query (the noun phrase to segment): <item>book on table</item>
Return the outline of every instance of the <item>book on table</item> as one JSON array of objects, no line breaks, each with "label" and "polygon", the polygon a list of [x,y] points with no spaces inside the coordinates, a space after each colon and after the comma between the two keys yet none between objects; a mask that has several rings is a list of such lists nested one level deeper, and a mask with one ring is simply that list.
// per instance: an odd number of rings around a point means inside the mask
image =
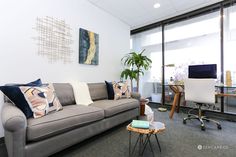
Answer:
[{"label": "book on table", "polygon": [[148,129],[149,127],[149,122],[148,121],[140,120],[132,120],[131,126],[135,128],[141,128]]}]

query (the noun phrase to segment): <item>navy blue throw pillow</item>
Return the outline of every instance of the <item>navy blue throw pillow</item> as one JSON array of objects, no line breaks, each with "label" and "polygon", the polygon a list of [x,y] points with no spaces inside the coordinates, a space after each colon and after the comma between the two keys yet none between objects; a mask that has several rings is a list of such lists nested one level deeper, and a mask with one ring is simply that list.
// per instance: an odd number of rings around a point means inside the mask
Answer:
[{"label": "navy blue throw pillow", "polygon": [[[34,81],[29,83],[25,84],[25,86],[41,86],[42,84],[42,83],[41,79],[38,79]],[[24,85],[23,84],[23,86],[24,86]]]},{"label": "navy blue throw pillow", "polygon": [[19,86],[0,86],[0,89],[12,102],[25,114],[26,118],[29,118],[33,116],[33,113],[30,108],[24,96],[19,88]]},{"label": "navy blue throw pillow", "polygon": [[114,93],[113,84],[110,82],[105,81],[108,95],[108,99],[110,100],[114,100]]},{"label": "navy blue throw pillow", "polygon": [[41,86],[42,84],[41,80],[39,78],[38,80],[31,82],[27,84],[14,84],[10,85],[0,86],[0,89],[13,103],[25,114],[26,118],[29,118],[33,116],[33,113],[28,104],[26,100],[19,87],[20,86]]},{"label": "navy blue throw pillow", "polygon": [[10,84],[5,84],[8,86],[42,86],[43,85],[41,79],[37,79],[37,80],[30,82],[26,84],[21,84],[17,83],[16,85],[16,83]]}]

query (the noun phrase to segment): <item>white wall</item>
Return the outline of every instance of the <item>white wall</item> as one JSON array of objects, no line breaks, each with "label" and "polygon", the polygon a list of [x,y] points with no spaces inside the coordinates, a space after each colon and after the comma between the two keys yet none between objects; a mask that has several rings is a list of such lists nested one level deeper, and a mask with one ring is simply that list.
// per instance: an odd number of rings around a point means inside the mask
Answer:
[{"label": "white wall", "polygon": [[[0,85],[15,82],[26,83],[41,77],[43,82],[69,82],[73,80],[76,80],[88,82],[98,82],[106,80],[118,80],[122,68],[120,61],[124,54],[129,52],[129,46],[130,30],[129,26],[123,23],[109,14],[94,6],[85,0],[0,0],[0,73]],[[71,27],[74,41],[72,47],[74,51],[73,56],[73,62],[68,64],[64,64],[61,62],[53,63],[49,63],[47,59],[37,55],[37,49],[36,42],[31,38],[38,34],[33,28],[37,17],[43,17],[45,16],[49,16],[65,20]],[[84,28],[99,34],[99,66],[94,66],[84,65],[78,64],[78,42],[79,28]],[[1,92],[0,97],[0,111],[3,104],[3,96]],[[0,137],[4,136],[2,127],[0,123]]]}]

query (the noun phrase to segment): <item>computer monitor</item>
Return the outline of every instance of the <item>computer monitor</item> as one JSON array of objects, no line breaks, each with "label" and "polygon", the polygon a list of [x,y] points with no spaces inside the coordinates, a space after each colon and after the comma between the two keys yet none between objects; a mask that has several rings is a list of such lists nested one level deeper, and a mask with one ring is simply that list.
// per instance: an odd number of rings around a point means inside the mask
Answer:
[{"label": "computer monitor", "polygon": [[188,78],[215,78],[213,79],[217,78],[217,65],[215,64],[204,64],[202,65],[190,65],[188,69]]}]

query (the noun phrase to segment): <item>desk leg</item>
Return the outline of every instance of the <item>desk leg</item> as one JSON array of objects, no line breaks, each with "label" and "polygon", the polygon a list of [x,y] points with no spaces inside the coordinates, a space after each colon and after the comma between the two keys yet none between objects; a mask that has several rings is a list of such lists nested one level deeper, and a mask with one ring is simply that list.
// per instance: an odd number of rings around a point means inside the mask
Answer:
[{"label": "desk leg", "polygon": [[181,96],[181,92],[178,97],[178,101],[177,106],[178,104],[176,112],[179,113],[180,107]]},{"label": "desk leg", "polygon": [[175,111],[176,106],[178,102],[180,95],[180,93],[175,93],[174,99],[172,105],[171,111],[170,112],[169,117],[171,120]]}]

